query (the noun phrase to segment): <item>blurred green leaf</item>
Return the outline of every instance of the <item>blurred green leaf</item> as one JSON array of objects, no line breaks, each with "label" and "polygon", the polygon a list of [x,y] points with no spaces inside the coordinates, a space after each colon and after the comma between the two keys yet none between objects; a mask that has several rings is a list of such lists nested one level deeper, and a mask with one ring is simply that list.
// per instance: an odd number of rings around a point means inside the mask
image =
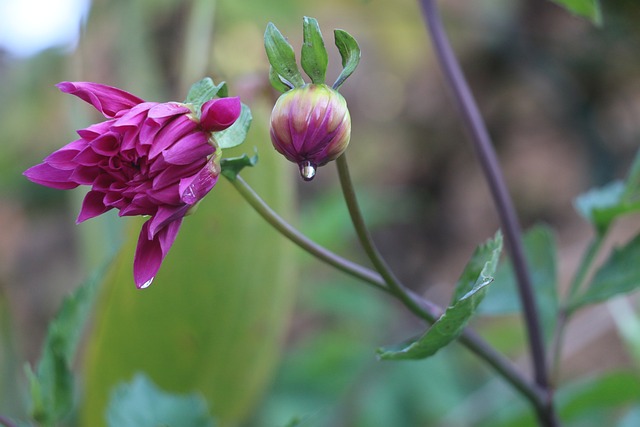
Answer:
[{"label": "blurred green leaf", "polygon": [[324,84],[328,61],[328,55],[324,43],[323,37],[316,19],[308,17],[303,17],[303,43],[301,51],[301,64],[303,69],[314,84]]},{"label": "blurred green leaf", "polygon": [[246,154],[243,154],[242,156],[230,158],[223,158],[221,161],[222,174],[226,177],[231,180],[235,180],[239,172],[246,167],[252,167],[256,165],[258,161],[258,155],[256,154],[250,157]]},{"label": "blurred green leaf", "polygon": [[356,40],[347,32],[343,30],[337,29],[334,31],[335,43],[340,53],[342,60],[342,65],[343,69],[339,76],[332,87],[336,90],[338,90],[349,76],[354,72],[358,65],[360,60],[361,54],[360,48]]},{"label": "blurred green leaf", "polygon": [[267,56],[271,65],[276,72],[295,87],[300,87],[305,84],[298,69],[295,58],[295,53],[292,47],[272,22],[267,25],[264,37],[264,43]]},{"label": "blurred green leaf", "polygon": [[223,149],[231,148],[242,144],[246,139],[252,120],[252,115],[248,106],[243,103],[240,116],[230,127],[214,134],[215,139],[219,147]]},{"label": "blurred green leaf", "polygon": [[142,374],[137,374],[130,383],[122,383],[113,391],[107,410],[107,423],[109,427],[155,427],[159,426],[178,427],[213,427],[214,423],[209,413],[206,402],[202,397],[195,394],[187,395],[170,394],[161,390],[148,378]]},{"label": "blurred green leaf", "polygon": [[199,116],[200,110],[203,104],[217,96],[220,97],[226,97],[228,94],[228,88],[226,82],[222,82],[216,86],[211,78],[207,77],[192,85],[185,100],[185,103],[192,104],[194,105],[194,109]]},{"label": "blurred green leaf", "polygon": [[447,345],[458,337],[482,300],[486,292],[486,288],[493,280],[492,276],[496,270],[502,247],[502,236],[499,232],[495,238],[477,248],[464,270],[457,284],[452,302],[443,315],[428,329],[426,333],[416,340],[411,342],[400,350],[379,350],[378,353],[381,359],[389,360],[412,359],[423,359],[433,355],[440,349]]},{"label": "blurred green leaf", "polygon": [[[557,315],[558,306],[557,281],[557,245],[554,232],[551,228],[545,225],[537,225],[526,232],[523,238],[525,256],[529,267],[534,294],[542,323],[545,338],[549,339],[553,336]],[[517,289],[517,285],[512,265],[509,258],[505,258],[500,264],[495,275],[495,279],[487,296],[477,311],[484,315],[507,315],[521,312],[521,305]]]},{"label": "blurred green leaf", "polygon": [[101,269],[90,279],[85,282],[63,301],[61,308],[49,325],[42,355],[35,372],[27,365],[26,370],[29,381],[31,400],[31,415],[33,419],[47,426],[55,425],[72,411],[74,394],[73,387],[74,380],[71,370],[71,364],[85,325],[94,303],[106,267]]},{"label": "blurred green leaf", "polygon": [[615,219],[623,215],[635,212],[640,211],[640,149],[637,153],[626,180],[613,182],[600,188],[592,189],[576,198],[575,203],[576,208],[580,214],[592,224],[600,234],[604,234]]},{"label": "blurred green leaf", "polygon": [[554,2],[562,6],[572,13],[588,19],[597,25],[602,25],[602,20],[601,9],[599,0],[551,0]]},{"label": "blurred green leaf", "polygon": [[640,268],[638,268],[638,261],[640,258],[640,234],[621,248],[616,248],[608,259],[597,271],[589,284],[587,289],[581,294],[577,295],[568,305],[570,310],[574,310],[580,307],[588,304],[592,304],[604,301],[614,296],[633,291],[640,287]]}]

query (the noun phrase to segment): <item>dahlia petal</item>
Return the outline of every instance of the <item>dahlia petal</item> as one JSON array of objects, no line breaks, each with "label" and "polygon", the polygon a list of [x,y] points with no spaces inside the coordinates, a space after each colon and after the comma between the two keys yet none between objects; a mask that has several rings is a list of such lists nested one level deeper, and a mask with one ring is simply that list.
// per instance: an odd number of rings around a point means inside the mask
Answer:
[{"label": "dahlia petal", "polygon": [[91,141],[90,145],[95,153],[105,156],[112,156],[118,153],[120,146],[120,139],[118,134],[111,132],[109,132]]},{"label": "dahlia petal", "polygon": [[156,204],[161,205],[175,205],[181,203],[178,190],[177,185],[170,185],[162,188],[151,190],[147,192],[147,196]]},{"label": "dahlia petal", "polygon": [[161,206],[153,217],[149,220],[148,239],[153,239],[158,232],[159,232],[170,223],[184,217],[190,207],[187,205],[183,205],[179,206]]},{"label": "dahlia petal", "polygon": [[79,184],[74,181],[71,177],[73,170],[55,168],[49,164],[45,163],[41,163],[30,168],[23,172],[23,175],[33,182],[38,184],[57,189],[71,189],[76,188]]},{"label": "dahlia petal", "polygon": [[239,97],[230,97],[226,98],[219,98],[208,101],[203,104],[201,110],[201,117],[200,122],[202,129],[209,132],[216,131],[220,131],[228,128],[237,120],[241,112],[241,103]]},{"label": "dahlia petal", "polygon": [[111,209],[111,207],[105,206],[103,200],[106,194],[101,192],[92,190],[87,193],[83,201],[81,210],[76,221],[77,225],[78,224],[86,220],[100,215]]},{"label": "dahlia petal", "polygon": [[108,120],[106,121],[97,123],[90,126],[88,128],[77,130],[76,133],[83,139],[90,141],[109,131],[111,127],[115,120]]},{"label": "dahlia petal", "polygon": [[153,120],[165,119],[173,116],[186,113],[190,113],[192,111],[186,105],[174,102],[167,102],[158,104],[150,109],[148,113],[148,117]]},{"label": "dahlia petal", "polygon": [[156,135],[149,151],[149,158],[153,159],[158,156],[161,152],[193,130],[195,130],[198,125],[195,121],[190,119],[186,116],[179,116],[163,127]]},{"label": "dahlia petal", "polygon": [[78,165],[72,172],[70,176],[70,180],[78,184],[85,185],[91,185],[103,172],[99,167],[95,166],[88,166]]},{"label": "dahlia petal", "polygon": [[171,164],[178,165],[186,165],[191,163],[200,158],[204,158],[216,151],[214,147],[207,143],[208,139],[207,135],[203,131],[189,134],[173,144],[170,148],[164,151],[162,155],[165,161]]},{"label": "dahlia petal", "polygon": [[191,177],[181,179],[179,185],[179,193],[182,201],[190,205],[194,205],[204,197],[216,184],[219,176],[219,169],[213,158],[199,171],[199,172]]},{"label": "dahlia petal", "polygon": [[74,157],[73,161],[80,165],[87,166],[94,166],[98,164],[106,157],[95,152],[91,146],[87,146],[85,149],[80,152]]},{"label": "dahlia petal", "polygon": [[91,104],[104,115],[109,118],[115,117],[118,112],[122,110],[128,109],[145,101],[123,90],[110,86],[89,82],[60,82],[57,86],[62,92],[74,95]]},{"label": "dahlia petal", "polygon": [[148,231],[151,220],[145,222],[141,230],[134,258],[133,272],[135,284],[139,288],[144,288],[150,285],[158,271],[163,260],[174,242],[183,219],[179,219],[170,223],[156,234],[153,239],[148,239]]}]

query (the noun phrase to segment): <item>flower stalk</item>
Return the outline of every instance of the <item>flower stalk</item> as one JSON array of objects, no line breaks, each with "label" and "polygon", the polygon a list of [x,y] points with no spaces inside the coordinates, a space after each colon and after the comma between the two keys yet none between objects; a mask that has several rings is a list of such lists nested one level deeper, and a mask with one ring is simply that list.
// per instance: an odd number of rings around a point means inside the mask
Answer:
[{"label": "flower stalk", "polygon": [[444,73],[445,79],[453,94],[456,103],[470,136],[493,197],[500,219],[517,280],[520,299],[523,310],[536,384],[548,394],[544,406],[536,406],[538,416],[541,423],[547,426],[557,426],[558,422],[554,411],[540,323],[532,286],[522,244],[520,225],[490,138],[483,119],[446,35],[434,0],[421,0],[421,6],[435,52]]}]

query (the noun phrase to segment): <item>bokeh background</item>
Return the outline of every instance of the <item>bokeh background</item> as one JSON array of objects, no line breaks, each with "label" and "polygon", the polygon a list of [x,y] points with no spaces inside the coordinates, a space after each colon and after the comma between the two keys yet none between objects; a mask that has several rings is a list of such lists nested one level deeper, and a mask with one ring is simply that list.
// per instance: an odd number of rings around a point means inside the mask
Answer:
[{"label": "bokeh background", "polygon": [[[332,164],[321,169],[313,183],[302,183],[294,166],[272,154],[267,128],[268,110],[278,95],[269,87],[262,35],[268,21],[274,22],[299,52],[303,15],[318,18],[330,53],[329,78],[338,76],[341,61],[332,42],[332,28],[344,28],[357,38],[363,51],[360,67],[341,89],[350,106],[354,131],[348,155],[360,198],[381,250],[402,281],[439,303],[447,304],[454,281],[477,244],[494,234],[499,225],[488,190],[441,78],[416,1],[328,0],[322,2],[201,0],[99,0],[77,5],[79,19],[64,26],[80,38],[40,51],[0,51],[0,411],[11,416],[25,417],[23,363],[38,359],[47,325],[65,295],[137,233],[136,224],[111,217],[74,225],[83,190],[60,192],[29,183],[20,173],[75,137],[73,131],[99,119],[89,106],[58,92],[54,85],[63,80],[95,81],[119,87],[150,100],[183,100],[190,85],[206,75],[223,81],[253,109],[255,118],[249,141],[238,153],[258,151],[262,162],[244,177],[290,220],[318,242],[366,264],[351,231]],[[122,293],[120,303],[139,307],[126,312],[127,321],[144,323],[149,343],[178,321],[198,294],[207,302],[170,340],[148,345],[184,347],[190,324],[205,322],[204,336],[212,336],[208,355],[227,349],[227,359],[202,358],[177,370],[204,377],[203,392],[224,425],[281,426],[299,416],[303,425],[349,426],[522,425],[517,409],[505,414],[504,407],[526,409],[519,397],[461,347],[454,345],[425,362],[392,364],[376,361],[374,349],[418,334],[423,326],[389,298],[317,263],[269,230],[227,184],[221,181],[201,212],[186,220],[195,224],[177,241],[152,289],[170,288],[184,300],[182,307],[138,308],[163,291],[136,291],[127,277],[131,259],[121,261],[124,269],[101,302],[77,366],[87,396],[100,386],[99,407],[120,375],[132,375],[124,351],[110,345],[128,335],[119,324],[103,320],[126,315],[109,311],[115,289]],[[591,187],[624,177],[640,141],[640,5],[634,0],[606,1],[602,29],[571,15],[551,2],[532,0],[441,1],[445,23],[492,134],[524,228],[544,221],[558,232],[560,281],[566,285],[592,233],[572,207],[573,198]],[[620,336],[613,312],[621,305],[604,305],[578,315],[568,329],[560,381],[571,391],[590,390],[585,378],[610,375],[610,405],[582,396],[582,406],[594,408],[585,415],[564,415],[576,425],[608,425],[640,398],[636,384],[639,359]],[[475,324],[489,340],[528,370],[523,331],[517,316],[479,319]],[[622,242],[640,228],[636,217],[617,225],[609,245]],[[2,0],[1,38],[19,21],[7,12],[11,0]],[[157,373],[155,380],[168,389],[190,391],[186,382]],[[228,247],[243,254],[215,264],[209,250]],[[156,373],[173,360],[162,352],[147,356],[157,361]],[[267,330],[259,347],[251,347],[260,321]],[[222,230],[233,221],[247,236]],[[95,372],[112,364],[116,367],[103,379]],[[233,275],[233,270],[254,270],[250,278]],[[195,244],[204,226],[206,247]],[[44,7],[34,6],[34,14],[50,16]],[[210,401],[232,395],[223,406]],[[626,308],[637,306],[631,297],[622,302]],[[87,415],[78,415],[73,422],[86,423]],[[227,377],[209,372],[227,370]]]}]

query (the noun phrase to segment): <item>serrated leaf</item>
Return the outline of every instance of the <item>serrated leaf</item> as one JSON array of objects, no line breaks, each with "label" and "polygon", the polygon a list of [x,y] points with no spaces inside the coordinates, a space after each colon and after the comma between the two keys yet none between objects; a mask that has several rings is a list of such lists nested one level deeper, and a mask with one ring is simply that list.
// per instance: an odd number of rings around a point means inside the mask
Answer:
[{"label": "serrated leaf", "polygon": [[121,383],[113,392],[107,410],[107,423],[109,427],[156,427],[160,426],[177,427],[214,427],[214,422],[209,413],[206,401],[200,396],[196,394],[182,395],[168,393],[160,389],[148,378],[142,374],[137,374],[130,383]]},{"label": "serrated leaf", "polygon": [[46,426],[55,425],[69,413],[73,406],[73,384],[74,380],[71,370],[71,364],[83,331],[85,324],[93,306],[105,268],[103,268],[90,279],[85,282],[64,300],[59,311],[49,325],[42,356],[34,373],[27,365],[26,372],[28,378],[32,403],[31,414],[32,418]]},{"label": "serrated leaf", "polygon": [[282,77],[274,70],[272,66],[270,66],[269,75],[269,80],[273,88],[283,93],[293,88],[292,84],[284,81]]},{"label": "serrated leaf", "polygon": [[217,96],[220,97],[224,97],[228,96],[228,88],[226,82],[222,82],[216,86],[211,78],[207,77],[192,85],[185,100],[185,103],[194,105],[194,109],[199,116],[200,110],[203,104]]},{"label": "serrated leaf", "polygon": [[[544,332],[545,339],[550,339],[553,335],[558,310],[557,277],[557,244],[553,230],[545,225],[537,225],[526,232],[523,238],[523,243],[525,255],[531,276],[531,281]],[[507,315],[521,312],[521,304],[517,289],[517,284],[510,259],[506,257],[500,264],[496,272],[494,281],[490,292],[477,312],[484,315]]]},{"label": "serrated leaf", "polygon": [[640,234],[622,248],[616,248],[608,259],[596,272],[587,289],[573,300],[569,304],[570,311],[588,304],[592,304],[604,301],[615,296],[633,291],[640,287],[640,268],[638,268],[638,261],[640,258]]},{"label": "serrated leaf", "polygon": [[454,340],[460,335],[486,293],[487,287],[493,280],[493,275],[496,269],[502,248],[502,236],[499,232],[494,239],[490,240],[485,244],[477,248],[464,270],[457,284],[452,302],[443,315],[420,337],[399,350],[387,349],[379,349],[378,354],[381,359],[390,360],[415,359],[423,359],[431,356]]},{"label": "serrated leaf", "polygon": [[360,61],[361,53],[358,43],[350,34],[343,30],[338,29],[334,30],[335,43],[340,53],[342,60],[342,65],[343,69],[333,86],[334,90],[338,90],[349,76],[355,71]]},{"label": "serrated leaf", "polygon": [[239,172],[246,167],[252,167],[256,165],[258,161],[258,155],[256,154],[250,157],[246,154],[239,157],[229,158],[222,158],[221,163],[222,174],[226,177],[232,181],[235,180]]},{"label": "serrated leaf", "polygon": [[297,65],[295,58],[295,53],[292,47],[272,22],[267,25],[264,37],[264,43],[267,56],[271,65],[277,74],[281,75],[285,80],[291,83],[296,87],[300,87],[305,84],[299,71]]},{"label": "serrated leaf", "polygon": [[601,9],[599,0],[551,0],[561,6],[562,6],[570,12],[574,14],[588,19],[598,26],[602,24],[602,20]]},{"label": "serrated leaf", "polygon": [[324,84],[328,61],[328,56],[317,20],[309,17],[303,17],[303,43],[301,51],[301,64],[303,69],[314,84]]},{"label": "serrated leaf", "polygon": [[241,113],[237,120],[228,128],[214,134],[217,145],[222,149],[228,149],[240,145],[245,141],[252,122],[252,116],[250,108],[243,103],[241,106]]}]

